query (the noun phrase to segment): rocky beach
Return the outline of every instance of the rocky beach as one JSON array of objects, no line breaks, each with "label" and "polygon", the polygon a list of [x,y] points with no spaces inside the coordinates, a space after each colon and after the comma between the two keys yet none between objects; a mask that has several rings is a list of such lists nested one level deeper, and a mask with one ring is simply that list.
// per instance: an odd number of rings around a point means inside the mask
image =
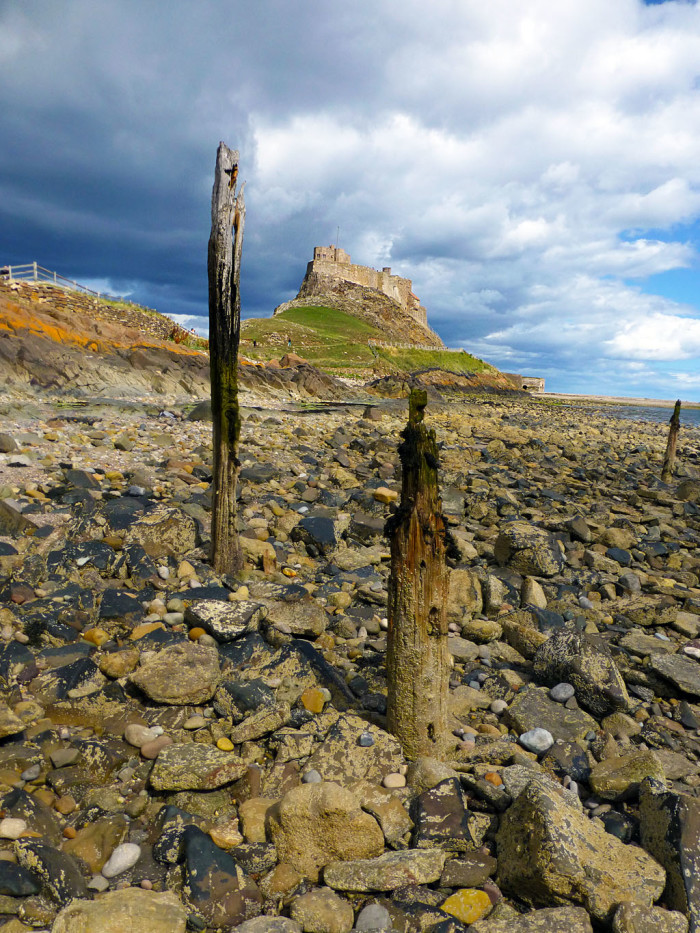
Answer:
[{"label": "rocky beach", "polygon": [[430,402],[426,416],[439,442],[441,495],[450,534],[451,737],[443,760],[407,761],[385,727],[388,543],[382,532],[401,489],[397,447],[406,416],[405,399],[282,412],[245,400],[238,513],[248,567],[237,578],[215,576],[209,564],[211,429],[204,404],[188,416],[179,404],[34,398],[4,404],[0,462],[0,673],[3,691],[0,725],[0,914],[5,932],[94,933],[126,930],[345,933],[355,930],[509,933],[608,930],[624,933],[678,933],[699,928],[700,720],[699,429],[682,429],[677,474],[668,487],[659,481],[666,429],[609,418],[595,407],[545,405],[529,399],[470,398]]}]

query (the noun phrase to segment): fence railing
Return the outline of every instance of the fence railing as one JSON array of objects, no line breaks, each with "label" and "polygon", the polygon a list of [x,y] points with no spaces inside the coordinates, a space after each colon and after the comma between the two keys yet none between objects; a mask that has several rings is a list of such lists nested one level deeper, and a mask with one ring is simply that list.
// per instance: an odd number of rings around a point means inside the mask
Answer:
[{"label": "fence railing", "polygon": [[15,281],[27,281],[37,283],[41,282],[55,285],[59,287],[104,299],[123,302],[130,304],[138,304],[120,296],[115,296],[105,292],[99,292],[61,275],[56,272],[44,268],[35,261],[25,264],[0,266],[0,280]]}]

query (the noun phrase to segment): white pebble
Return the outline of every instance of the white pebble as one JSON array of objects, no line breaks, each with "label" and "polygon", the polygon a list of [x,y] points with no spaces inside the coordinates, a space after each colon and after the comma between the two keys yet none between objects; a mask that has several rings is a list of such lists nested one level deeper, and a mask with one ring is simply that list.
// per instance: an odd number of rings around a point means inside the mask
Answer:
[{"label": "white pebble", "polygon": [[553,736],[549,731],[542,728],[535,728],[519,736],[519,742],[525,749],[534,753],[539,754],[546,752],[552,746],[554,742]]},{"label": "white pebble", "polygon": [[490,711],[497,715],[499,715],[505,711],[509,707],[506,701],[501,699],[497,699],[492,702],[490,706]]},{"label": "white pebble", "polygon": [[390,773],[384,777],[382,783],[385,788],[398,788],[406,786],[406,776],[400,773]]},{"label": "white pebble", "polygon": [[27,822],[20,818],[14,818],[8,817],[0,820],[0,838],[9,839],[18,839],[27,828]]},{"label": "white pebble", "polygon": [[122,843],[116,847],[102,869],[102,873],[105,878],[112,878],[126,871],[135,865],[141,854],[141,850],[140,846],[134,843]]}]

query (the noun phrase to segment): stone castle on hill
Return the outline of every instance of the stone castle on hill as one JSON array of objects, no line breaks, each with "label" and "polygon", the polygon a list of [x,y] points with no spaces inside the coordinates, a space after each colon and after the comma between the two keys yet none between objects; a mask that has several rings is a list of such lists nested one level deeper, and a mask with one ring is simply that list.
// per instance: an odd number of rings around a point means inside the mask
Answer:
[{"label": "stone castle on hill", "polygon": [[413,292],[411,280],[397,275],[392,275],[390,266],[379,271],[372,268],[352,263],[350,255],[339,247],[331,245],[315,247],[313,257],[307,266],[306,279],[316,276],[320,281],[327,279],[329,285],[340,281],[374,289],[383,293],[400,305],[403,310],[421,324],[427,327],[427,312]]},{"label": "stone castle on hill", "polygon": [[274,315],[299,307],[317,306],[335,309],[357,316],[384,333],[392,345],[401,345],[445,348],[441,338],[428,326],[426,310],[413,292],[411,280],[392,274],[390,267],[379,270],[353,263],[349,254],[335,245],[315,247],[296,298],[276,306]]}]

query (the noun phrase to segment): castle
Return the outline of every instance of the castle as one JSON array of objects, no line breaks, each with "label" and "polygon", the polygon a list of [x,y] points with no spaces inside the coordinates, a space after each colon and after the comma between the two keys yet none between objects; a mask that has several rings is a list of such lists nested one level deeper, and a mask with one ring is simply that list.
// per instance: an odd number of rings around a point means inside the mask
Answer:
[{"label": "castle", "polygon": [[314,280],[322,285],[326,279],[329,286],[338,282],[347,282],[380,291],[400,305],[403,310],[423,326],[427,326],[427,312],[413,292],[411,280],[392,274],[390,267],[385,267],[380,271],[364,266],[353,264],[349,254],[337,246],[331,245],[327,247],[320,246],[314,248],[313,259],[307,265],[305,281]]}]

